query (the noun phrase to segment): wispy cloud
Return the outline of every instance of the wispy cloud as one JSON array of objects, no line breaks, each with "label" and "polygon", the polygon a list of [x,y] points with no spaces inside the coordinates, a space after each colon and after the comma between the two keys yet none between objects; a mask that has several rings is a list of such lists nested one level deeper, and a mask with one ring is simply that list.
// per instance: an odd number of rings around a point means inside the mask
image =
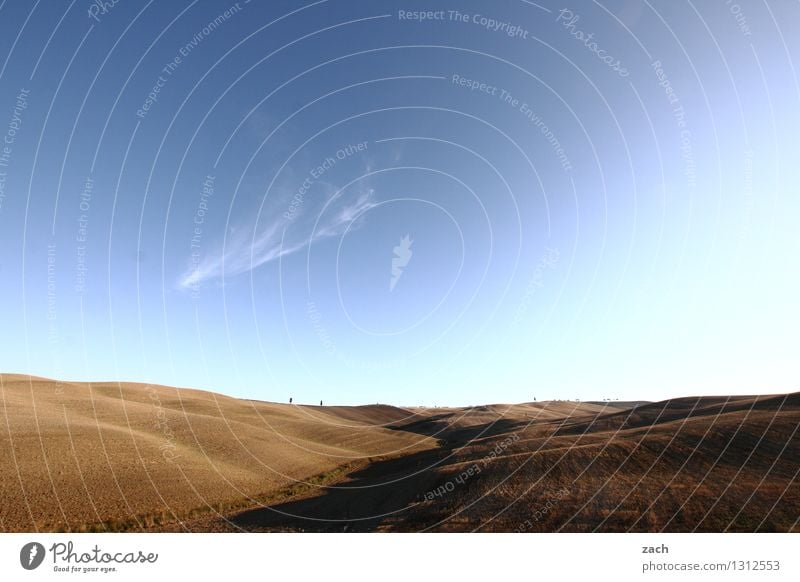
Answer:
[{"label": "wispy cloud", "polygon": [[284,199],[281,205],[276,205],[268,215],[264,212],[258,224],[234,227],[224,243],[205,255],[199,262],[190,266],[179,279],[178,286],[182,289],[193,289],[205,282],[226,277],[232,277],[248,272],[265,264],[302,250],[324,239],[340,236],[354,220],[360,220],[364,213],[376,205],[373,190],[364,190],[347,196],[326,183],[323,194],[309,192],[304,195],[300,204],[295,203],[291,212],[286,212],[291,202]]}]

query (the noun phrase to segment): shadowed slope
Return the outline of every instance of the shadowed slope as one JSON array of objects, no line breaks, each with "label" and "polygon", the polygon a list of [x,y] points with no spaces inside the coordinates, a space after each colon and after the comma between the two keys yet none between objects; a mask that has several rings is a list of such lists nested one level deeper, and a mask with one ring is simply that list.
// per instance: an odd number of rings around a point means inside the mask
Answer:
[{"label": "shadowed slope", "polygon": [[800,437],[800,395],[681,398],[657,403],[545,402],[453,408],[401,408],[383,405],[348,407],[295,406],[234,399],[210,392],[135,384],[83,384],[7,375],[0,377],[0,528],[9,531],[68,529],[202,531],[793,531],[800,517]]},{"label": "shadowed slope", "polygon": [[800,515],[800,438],[797,431],[800,420],[800,398],[795,394],[785,396],[720,398],[690,398],[643,405],[622,413],[614,406],[594,411],[568,403],[538,403],[539,417],[529,418],[530,404],[506,408],[504,416],[490,420],[493,406],[464,409],[433,409],[400,428],[439,437],[440,449],[377,462],[346,475],[333,486],[262,507],[231,514],[227,523],[222,520],[202,520],[189,526],[197,530],[386,531],[792,531]]}]

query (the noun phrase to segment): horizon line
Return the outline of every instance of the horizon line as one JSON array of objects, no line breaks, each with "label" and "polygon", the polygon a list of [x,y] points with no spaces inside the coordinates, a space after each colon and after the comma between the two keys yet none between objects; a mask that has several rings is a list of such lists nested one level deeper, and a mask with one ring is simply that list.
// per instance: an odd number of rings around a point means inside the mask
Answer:
[{"label": "horizon line", "polygon": [[691,398],[719,398],[772,397],[787,396],[800,393],[800,389],[786,392],[776,392],[760,393],[756,392],[717,394],[694,394],[671,397],[657,400],[628,398],[586,399],[549,398],[515,402],[488,402],[466,405],[460,405],[437,404],[433,405],[411,404],[405,405],[382,402],[364,402],[360,404],[339,404],[319,405],[312,403],[284,402],[245,397],[233,396],[222,391],[193,387],[132,380],[75,380],[15,372],[0,372],[0,387],[2,387],[6,376],[15,376],[27,378],[29,382],[34,380],[43,380],[59,384],[125,384],[162,387],[178,390],[193,390],[205,392],[237,400],[259,402],[271,404],[295,406],[332,407],[392,406],[398,408],[473,408],[481,406],[487,406],[537,404],[549,402],[567,402],[597,404],[618,403],[640,403],[631,407],[634,408],[640,404],[651,404]]}]

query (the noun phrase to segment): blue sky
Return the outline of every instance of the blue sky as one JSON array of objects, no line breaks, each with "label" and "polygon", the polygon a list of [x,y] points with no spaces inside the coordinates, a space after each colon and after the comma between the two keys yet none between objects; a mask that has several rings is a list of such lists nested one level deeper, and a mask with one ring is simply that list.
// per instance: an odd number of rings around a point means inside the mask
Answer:
[{"label": "blue sky", "polygon": [[301,402],[454,405],[566,398],[658,399],[684,395],[795,391],[800,383],[800,338],[797,134],[800,124],[799,42],[788,24],[800,18],[800,7],[789,3],[577,2],[567,5],[510,0],[499,2],[124,2],[101,4],[80,0],[69,3],[0,3],[0,131],[6,140],[0,154],[0,370],[79,380],[129,380],[204,388],[247,398]]}]

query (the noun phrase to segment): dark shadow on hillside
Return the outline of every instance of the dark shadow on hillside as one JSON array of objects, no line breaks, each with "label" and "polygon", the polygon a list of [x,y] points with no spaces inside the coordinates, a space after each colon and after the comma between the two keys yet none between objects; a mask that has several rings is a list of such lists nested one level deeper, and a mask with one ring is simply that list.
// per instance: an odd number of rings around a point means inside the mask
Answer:
[{"label": "dark shadow on hillside", "polygon": [[570,423],[558,430],[557,435],[572,435],[586,433],[623,430],[635,428],[649,427],[674,421],[702,417],[715,417],[725,414],[762,410],[772,410],[781,411],[796,410],[800,405],[800,392],[785,395],[710,397],[687,397],[645,404],[631,409],[600,416],[589,421],[579,420]]},{"label": "dark shadow on hillside", "polygon": [[421,419],[410,423],[389,425],[389,429],[416,433],[422,435],[438,438],[440,446],[447,447],[460,446],[478,438],[485,438],[500,435],[526,426],[530,423],[522,420],[513,420],[502,418],[492,422],[470,426],[460,426],[454,422],[462,417],[449,412]]},{"label": "dark shadow on hillside", "polygon": [[[440,448],[416,453],[398,458],[375,462],[348,475],[349,481],[340,485],[323,488],[318,495],[261,508],[248,510],[229,518],[232,523],[243,529],[256,531],[361,532],[374,531],[386,516],[403,510],[424,499],[425,493],[435,487],[440,479],[440,469],[450,463],[454,449],[478,438],[503,435],[526,424],[502,419],[495,422],[468,428],[444,429],[440,435]],[[428,431],[440,422],[442,418],[431,418],[431,425],[417,422],[394,429],[399,430],[410,429],[414,432],[429,435]]]}]

